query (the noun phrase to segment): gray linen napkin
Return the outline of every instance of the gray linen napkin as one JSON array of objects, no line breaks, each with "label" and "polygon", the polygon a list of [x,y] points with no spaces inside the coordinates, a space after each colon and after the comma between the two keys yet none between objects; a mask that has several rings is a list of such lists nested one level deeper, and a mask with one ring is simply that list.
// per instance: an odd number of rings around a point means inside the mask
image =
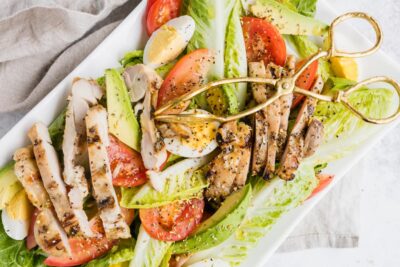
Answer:
[{"label": "gray linen napkin", "polygon": [[[0,2],[0,136],[2,136],[28,111],[40,100],[99,44],[140,1],[116,0],[89,0],[85,1],[71,0],[10,0]],[[282,246],[279,251],[290,251],[308,248],[321,247],[352,247],[358,245],[359,205],[358,177],[362,176],[359,171],[353,171],[311,212]]]}]

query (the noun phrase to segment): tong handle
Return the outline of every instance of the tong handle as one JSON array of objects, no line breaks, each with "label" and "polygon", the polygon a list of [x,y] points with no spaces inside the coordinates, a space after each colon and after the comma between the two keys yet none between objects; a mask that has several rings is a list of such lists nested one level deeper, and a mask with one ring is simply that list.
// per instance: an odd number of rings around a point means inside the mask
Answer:
[{"label": "tong handle", "polygon": [[[372,54],[376,52],[380,47],[382,43],[383,36],[382,31],[377,21],[372,17],[365,13],[361,12],[351,12],[342,15],[336,18],[331,24],[328,35],[329,44],[329,48],[328,52],[330,57],[344,57],[357,58],[367,56]],[[345,21],[350,19],[354,19],[354,18],[366,20],[372,27],[375,33],[376,39],[375,44],[370,48],[366,50],[359,52],[348,52],[337,49],[334,40],[335,33],[335,29],[337,25]]]},{"label": "tong handle", "polygon": [[[333,100],[336,102],[342,103],[344,105],[358,117],[366,122],[374,124],[384,124],[392,122],[400,116],[400,84],[394,80],[388,77],[382,76],[373,77],[360,82],[344,91],[340,91],[337,95]],[[398,107],[395,113],[387,117],[383,118],[372,118],[361,112],[355,106],[350,103],[349,98],[350,94],[360,89],[365,87],[366,85],[374,83],[379,83],[377,82],[389,84],[395,89],[398,97],[397,103]],[[371,90],[380,90],[378,89],[368,89]]]}]

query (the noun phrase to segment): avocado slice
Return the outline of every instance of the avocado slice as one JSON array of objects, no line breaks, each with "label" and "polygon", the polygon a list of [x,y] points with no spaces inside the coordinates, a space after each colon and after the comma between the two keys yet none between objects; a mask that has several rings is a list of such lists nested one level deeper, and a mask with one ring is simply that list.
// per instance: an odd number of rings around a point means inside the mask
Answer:
[{"label": "avocado slice", "polygon": [[7,205],[19,191],[23,189],[23,188],[18,179],[14,173],[14,162],[12,162],[7,165],[0,170],[0,209],[6,208],[6,203]]},{"label": "avocado slice", "polygon": [[125,83],[120,73],[114,69],[108,69],[105,73],[107,103],[108,119],[110,133],[114,135],[121,141],[130,147],[137,151],[140,151],[140,128],[137,120],[134,114],[133,110]]},{"label": "avocado slice", "polygon": [[308,35],[321,36],[325,34],[329,30],[329,25],[310,17],[304,16],[300,14],[286,6],[281,4],[274,0],[257,0],[254,4],[249,7],[251,13],[256,17],[265,19],[275,25],[281,34],[298,35]]},{"label": "avocado slice", "polygon": [[173,254],[192,253],[213,247],[223,242],[232,235],[241,223],[244,218],[252,196],[251,192],[252,192],[250,184],[248,184],[240,190],[232,194],[226,199],[218,210],[208,219],[199,225],[199,227],[187,239],[173,244],[172,248]]}]

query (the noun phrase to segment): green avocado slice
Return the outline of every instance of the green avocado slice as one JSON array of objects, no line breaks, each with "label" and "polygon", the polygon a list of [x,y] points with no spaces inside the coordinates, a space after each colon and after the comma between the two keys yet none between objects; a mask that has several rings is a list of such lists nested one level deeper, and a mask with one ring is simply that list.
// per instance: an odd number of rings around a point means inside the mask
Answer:
[{"label": "green avocado slice", "polygon": [[140,152],[140,128],[137,120],[134,114],[133,110],[125,83],[120,73],[114,69],[108,69],[105,73],[107,104],[109,131],[124,143],[135,150]]},{"label": "green avocado slice", "polygon": [[274,0],[257,0],[254,4],[250,5],[249,9],[254,16],[265,19],[275,25],[281,34],[300,35],[308,35],[321,36],[328,32],[329,27],[328,25],[316,19],[302,15],[281,4]]},{"label": "green avocado slice", "polygon": [[250,184],[248,184],[240,190],[234,193],[228,197],[214,215],[199,225],[199,227],[187,239],[173,244],[172,249],[173,254],[192,253],[213,247],[223,242],[230,237],[239,226],[244,218],[252,196],[251,192],[252,192]]}]

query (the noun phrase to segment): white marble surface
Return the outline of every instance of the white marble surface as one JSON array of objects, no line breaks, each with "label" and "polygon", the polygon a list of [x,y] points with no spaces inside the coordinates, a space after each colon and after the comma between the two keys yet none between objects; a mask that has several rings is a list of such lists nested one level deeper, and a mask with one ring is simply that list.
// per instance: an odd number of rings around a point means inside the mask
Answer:
[{"label": "white marble surface", "polygon": [[[359,247],[351,249],[316,249],[287,253],[275,254],[264,267],[285,267],[290,266],[303,267],[321,267],[373,266],[396,267],[400,266],[400,210],[399,206],[400,202],[400,127],[398,127],[382,141],[366,156],[361,164],[366,168],[365,175],[361,182],[361,223]],[[365,11],[377,18],[383,29],[385,36],[382,49],[388,54],[400,62],[400,49],[398,49],[400,41],[400,0],[329,0],[328,2],[340,13],[351,11]],[[365,31],[361,26],[360,30]]]}]

